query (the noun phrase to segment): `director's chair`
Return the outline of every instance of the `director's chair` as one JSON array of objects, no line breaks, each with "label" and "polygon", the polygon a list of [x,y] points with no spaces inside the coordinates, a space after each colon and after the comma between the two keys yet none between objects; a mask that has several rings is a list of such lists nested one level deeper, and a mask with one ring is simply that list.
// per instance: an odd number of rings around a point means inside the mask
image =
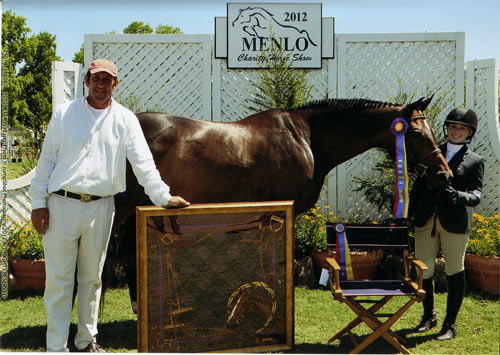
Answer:
[{"label": "director's chair", "polygon": [[[428,269],[424,263],[408,256],[408,231],[406,226],[371,224],[373,225],[357,225],[337,223],[338,224],[327,224],[328,255],[333,256],[334,247],[336,258],[328,257],[327,261],[330,267],[330,276],[329,280],[334,299],[346,304],[358,317],[334,335],[329,341],[329,344],[347,333],[355,347],[350,353],[358,353],[381,336],[401,353],[410,354],[409,350],[404,346],[405,342],[400,336],[389,329],[415,302],[421,302],[425,296],[425,292],[422,288],[423,270]],[[393,249],[402,251],[404,271],[402,279],[390,280],[356,280],[356,275],[351,273],[349,267],[348,248],[373,249]],[[395,296],[402,296],[409,297],[409,301],[404,304],[396,313],[376,313]],[[360,343],[357,342],[351,330],[363,322],[374,331]],[[410,279],[410,263],[415,265],[419,270],[417,283]],[[347,280],[348,276],[354,276],[354,280]],[[378,318],[387,318],[384,323]]]}]

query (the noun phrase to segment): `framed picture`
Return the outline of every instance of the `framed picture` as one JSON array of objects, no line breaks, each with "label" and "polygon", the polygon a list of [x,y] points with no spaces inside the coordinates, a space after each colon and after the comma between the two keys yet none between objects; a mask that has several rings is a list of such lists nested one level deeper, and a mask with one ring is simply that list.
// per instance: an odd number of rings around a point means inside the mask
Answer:
[{"label": "framed picture", "polygon": [[291,349],[293,344],[294,310],[293,251],[293,201],[274,202],[207,204],[192,205],[186,208],[166,209],[159,207],[137,207],[138,324],[138,351],[143,352],[205,352],[216,351],[239,352],[265,352]]}]

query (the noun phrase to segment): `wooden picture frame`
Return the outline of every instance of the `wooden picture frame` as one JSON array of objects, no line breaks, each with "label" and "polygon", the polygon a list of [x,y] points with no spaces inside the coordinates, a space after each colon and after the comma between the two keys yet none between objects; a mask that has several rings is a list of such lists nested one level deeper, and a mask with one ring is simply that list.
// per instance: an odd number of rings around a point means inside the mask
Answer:
[{"label": "wooden picture frame", "polygon": [[160,207],[137,207],[137,222],[138,352],[265,352],[286,350],[293,348],[294,326],[293,234],[294,218],[293,200],[273,202],[209,204],[192,205],[186,208],[167,209]]}]

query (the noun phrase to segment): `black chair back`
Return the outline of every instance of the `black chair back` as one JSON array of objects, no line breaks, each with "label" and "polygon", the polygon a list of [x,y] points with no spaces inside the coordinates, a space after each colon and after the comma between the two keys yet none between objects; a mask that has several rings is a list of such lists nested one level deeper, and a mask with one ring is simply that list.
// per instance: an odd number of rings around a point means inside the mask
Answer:
[{"label": "black chair back", "polygon": [[[345,224],[345,234],[348,242],[349,248],[357,248],[366,249],[379,248],[402,249],[408,249],[408,227],[399,225],[389,224],[373,224],[365,225]],[[327,240],[328,248],[336,248],[336,237],[335,224],[331,223],[327,223]]]}]

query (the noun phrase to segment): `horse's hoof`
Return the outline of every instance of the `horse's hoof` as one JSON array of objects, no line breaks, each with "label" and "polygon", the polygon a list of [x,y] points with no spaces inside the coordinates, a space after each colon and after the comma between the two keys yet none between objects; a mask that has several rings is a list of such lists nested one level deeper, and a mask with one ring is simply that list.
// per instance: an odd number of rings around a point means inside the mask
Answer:
[{"label": "horse's hoof", "polygon": [[132,301],[131,304],[132,310],[134,314],[137,314],[137,303],[136,301]]}]

